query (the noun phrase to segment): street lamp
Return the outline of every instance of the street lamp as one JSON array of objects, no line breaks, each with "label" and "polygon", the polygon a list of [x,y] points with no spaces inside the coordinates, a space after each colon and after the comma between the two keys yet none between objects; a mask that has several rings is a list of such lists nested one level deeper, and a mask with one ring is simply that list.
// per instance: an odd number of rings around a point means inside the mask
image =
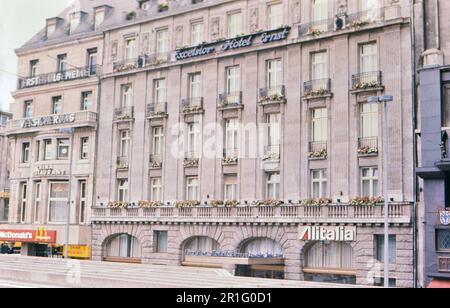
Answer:
[{"label": "street lamp", "polygon": [[389,95],[385,95],[381,96],[372,96],[368,98],[368,103],[383,103],[384,110],[383,111],[384,116],[383,125],[383,139],[384,143],[383,148],[383,172],[384,176],[383,180],[384,200],[384,287],[387,288],[389,287],[389,224],[388,191],[388,149],[389,143],[388,124],[387,103],[393,101],[393,96]]},{"label": "street lamp", "polygon": [[74,144],[74,135],[75,129],[73,128],[60,128],[58,133],[65,134],[70,134],[71,136],[71,143],[69,151],[70,158],[69,167],[69,186],[68,195],[67,210],[66,233],[65,254],[65,258],[69,258],[69,238],[70,240],[69,234],[70,230],[71,208],[71,198],[72,174],[73,160],[73,156],[74,150],[73,152]]}]

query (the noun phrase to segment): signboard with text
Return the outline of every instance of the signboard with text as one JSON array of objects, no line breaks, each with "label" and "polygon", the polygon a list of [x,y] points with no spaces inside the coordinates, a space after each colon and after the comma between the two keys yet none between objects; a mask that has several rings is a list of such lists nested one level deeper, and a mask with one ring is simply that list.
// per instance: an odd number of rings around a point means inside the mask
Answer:
[{"label": "signboard with text", "polygon": [[352,242],[356,240],[356,227],[338,226],[299,226],[299,234],[300,240],[307,241],[329,241]]},{"label": "signboard with text", "polygon": [[11,242],[34,243],[45,243],[52,244],[56,243],[56,237],[57,231],[50,231],[45,228],[39,228],[36,230],[22,230],[0,229],[0,241]]}]

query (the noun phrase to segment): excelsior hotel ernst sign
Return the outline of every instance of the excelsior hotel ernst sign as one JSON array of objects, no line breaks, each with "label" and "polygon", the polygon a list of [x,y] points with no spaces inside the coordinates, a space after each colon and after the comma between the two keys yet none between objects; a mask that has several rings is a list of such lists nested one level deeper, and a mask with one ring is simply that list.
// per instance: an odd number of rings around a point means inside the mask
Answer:
[{"label": "excelsior hotel ernst sign", "polygon": [[50,231],[43,227],[36,230],[20,230],[0,229],[0,241],[16,242],[31,243],[41,243],[56,244],[56,237],[57,231]]},{"label": "excelsior hotel ernst sign", "polygon": [[300,226],[299,229],[300,240],[307,241],[329,241],[348,242],[352,242],[356,240],[356,227],[338,226]]}]

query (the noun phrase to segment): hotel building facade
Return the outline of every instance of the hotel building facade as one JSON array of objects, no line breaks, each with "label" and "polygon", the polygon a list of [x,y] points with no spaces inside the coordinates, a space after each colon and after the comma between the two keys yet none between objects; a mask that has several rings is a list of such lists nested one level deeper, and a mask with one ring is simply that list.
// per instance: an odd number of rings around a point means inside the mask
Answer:
[{"label": "hotel building facade", "polygon": [[12,115],[6,112],[0,111],[0,155],[3,159],[0,162],[0,222],[7,221],[8,219],[9,207],[10,191],[9,174],[9,170],[8,165],[10,161],[9,150],[8,152],[9,145],[8,138],[5,132],[6,128],[6,122],[10,119]]},{"label": "hotel building facade", "polygon": [[383,220],[382,191],[383,168],[382,107],[368,102],[368,96],[386,94],[395,96],[389,107],[389,181],[388,186],[390,233],[390,285],[402,287],[413,287],[413,244],[414,182],[412,105],[410,1],[325,1],[267,1],[263,0],[221,1],[190,1],[139,1],[139,7],[126,14],[121,24],[105,29],[99,113],[93,206],[90,216],[92,227],[92,259],[97,260],[226,268],[237,275],[378,285],[382,283]]}]

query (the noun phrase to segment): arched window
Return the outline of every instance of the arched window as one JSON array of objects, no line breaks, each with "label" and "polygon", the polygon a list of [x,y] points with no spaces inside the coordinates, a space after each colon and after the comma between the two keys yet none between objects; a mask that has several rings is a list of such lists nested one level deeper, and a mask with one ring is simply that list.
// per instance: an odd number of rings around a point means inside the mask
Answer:
[{"label": "arched window", "polygon": [[137,238],[127,234],[122,234],[114,237],[106,244],[105,255],[106,258],[126,258],[141,259],[141,244]]},{"label": "arched window", "polygon": [[214,239],[209,237],[201,236],[197,236],[191,238],[187,240],[186,244],[184,246],[184,250],[194,251],[209,252],[215,251],[220,249],[220,246],[218,242]]},{"label": "arched window", "polygon": [[271,239],[267,238],[257,238],[249,241],[244,244],[242,248],[242,253],[248,253],[255,256],[259,256],[264,257],[262,256],[277,257],[282,257],[283,253],[281,245],[275,241]]}]

